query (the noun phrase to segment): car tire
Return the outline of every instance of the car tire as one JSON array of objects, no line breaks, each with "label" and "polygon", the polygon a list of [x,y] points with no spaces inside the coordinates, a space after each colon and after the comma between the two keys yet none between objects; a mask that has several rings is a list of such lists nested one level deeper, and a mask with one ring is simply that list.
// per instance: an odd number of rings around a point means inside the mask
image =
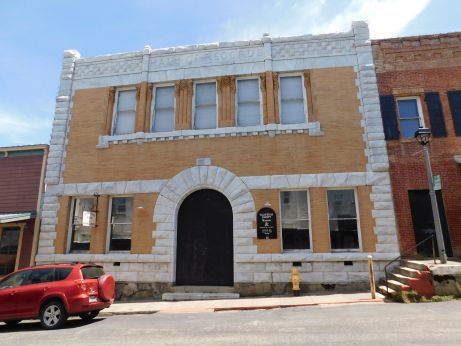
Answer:
[{"label": "car tire", "polygon": [[21,320],[10,320],[8,321],[4,321],[4,323],[8,326],[15,326],[21,322]]},{"label": "car tire", "polygon": [[58,301],[51,301],[42,306],[40,313],[40,318],[41,324],[44,329],[57,329],[61,327],[66,321],[68,317],[68,315],[62,303]]},{"label": "car tire", "polygon": [[100,310],[95,310],[83,314],[79,314],[79,317],[84,321],[89,321],[93,319],[99,315]]}]

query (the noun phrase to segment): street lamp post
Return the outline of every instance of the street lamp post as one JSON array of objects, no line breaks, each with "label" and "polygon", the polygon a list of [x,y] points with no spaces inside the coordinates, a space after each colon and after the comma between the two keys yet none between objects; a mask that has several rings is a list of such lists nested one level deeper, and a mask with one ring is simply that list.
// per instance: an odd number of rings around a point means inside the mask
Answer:
[{"label": "street lamp post", "polygon": [[429,185],[429,192],[435,228],[435,232],[437,241],[440,262],[443,264],[447,263],[447,258],[441,225],[439,211],[434,187],[434,183],[429,154],[428,145],[430,143],[432,136],[430,128],[424,128],[420,127],[415,133],[415,137],[418,142],[423,146],[423,150],[426,169],[427,177]]}]

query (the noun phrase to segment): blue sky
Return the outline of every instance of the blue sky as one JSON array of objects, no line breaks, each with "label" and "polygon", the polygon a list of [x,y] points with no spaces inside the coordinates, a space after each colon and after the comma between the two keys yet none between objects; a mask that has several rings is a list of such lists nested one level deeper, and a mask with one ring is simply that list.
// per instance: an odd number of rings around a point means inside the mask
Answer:
[{"label": "blue sky", "polygon": [[273,36],[336,32],[349,30],[352,20],[368,20],[372,38],[377,38],[461,31],[461,1],[455,0],[306,0],[302,1],[264,0],[201,1],[93,0],[68,1],[64,0],[0,0],[0,146],[26,145],[49,142],[63,49],[77,49],[83,57],[120,52],[140,50],[147,44],[154,48],[219,41],[258,38],[266,31]]}]

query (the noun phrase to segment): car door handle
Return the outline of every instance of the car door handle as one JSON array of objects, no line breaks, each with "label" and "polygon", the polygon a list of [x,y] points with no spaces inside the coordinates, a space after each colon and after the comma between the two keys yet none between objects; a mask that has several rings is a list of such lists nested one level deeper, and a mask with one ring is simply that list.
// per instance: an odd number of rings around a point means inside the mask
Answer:
[{"label": "car door handle", "polygon": [[16,292],[14,291],[10,293],[10,297],[11,296],[15,295]]},{"label": "car door handle", "polygon": [[49,288],[50,287],[44,287],[43,291],[46,292]]}]

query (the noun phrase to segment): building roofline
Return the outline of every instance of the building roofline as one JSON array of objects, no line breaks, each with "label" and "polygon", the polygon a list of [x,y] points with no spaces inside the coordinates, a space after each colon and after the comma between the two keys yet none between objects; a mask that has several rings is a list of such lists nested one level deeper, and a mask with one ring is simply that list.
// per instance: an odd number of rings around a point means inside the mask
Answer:
[{"label": "building roofline", "polygon": [[267,33],[262,34],[261,38],[249,40],[224,41],[220,42],[184,45],[180,45],[169,47],[151,48],[148,44],[142,50],[127,52],[122,52],[98,55],[85,57],[81,57],[78,50],[69,49],[64,51],[65,57],[72,57],[78,60],[91,62],[94,61],[122,58],[128,58],[138,56],[145,54],[160,55],[171,53],[191,52],[218,49],[245,47],[258,46],[262,45],[266,42],[278,43],[302,41],[313,41],[329,39],[343,39],[346,37],[354,37],[354,27],[368,26],[366,22],[362,21],[353,21],[350,30],[342,32],[319,34],[309,34],[290,36],[284,36],[272,37]]},{"label": "building roofline", "polygon": [[47,151],[49,147],[49,145],[45,144],[37,144],[33,145],[14,146],[4,147],[0,147],[0,152],[13,152],[20,151],[37,150],[42,149],[45,151]]},{"label": "building roofline", "polygon": [[391,38],[379,39],[371,39],[371,44],[374,45],[378,45],[383,42],[396,43],[404,41],[415,41],[423,39],[436,39],[443,38],[460,37],[460,43],[461,41],[461,31],[458,31],[454,32],[442,33],[422,35],[406,36],[395,37]]}]

